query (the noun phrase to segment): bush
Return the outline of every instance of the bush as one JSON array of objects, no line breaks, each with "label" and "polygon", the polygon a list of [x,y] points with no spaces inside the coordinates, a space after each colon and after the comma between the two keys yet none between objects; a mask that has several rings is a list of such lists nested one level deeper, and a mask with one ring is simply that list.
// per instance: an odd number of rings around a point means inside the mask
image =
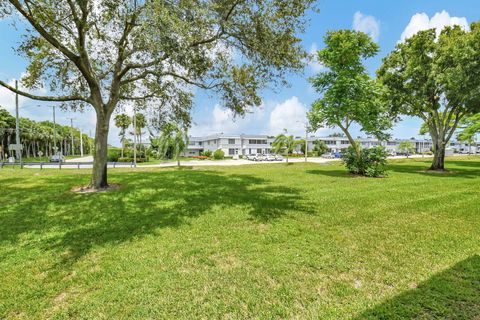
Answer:
[{"label": "bush", "polygon": [[208,157],[203,155],[199,156],[192,156],[191,158],[200,160],[204,160],[208,159]]},{"label": "bush", "polygon": [[223,150],[219,149],[217,149],[213,154],[214,159],[219,160],[224,159],[224,155],[225,155]]},{"label": "bush", "polygon": [[121,156],[121,148],[109,148],[107,152],[107,161],[112,162],[117,162],[118,160]]},{"label": "bush", "polygon": [[[133,157],[126,157],[122,158],[119,158],[117,162],[132,162],[134,161]],[[148,158],[142,157],[137,157],[137,163],[147,162],[148,160]]]},{"label": "bush", "polygon": [[212,155],[212,151],[210,150],[207,150],[203,151],[201,155],[208,157],[211,157]]},{"label": "bush", "polygon": [[354,149],[351,145],[347,150],[343,152],[342,159],[349,172],[366,176],[371,177],[377,177],[384,176],[386,171],[386,166],[387,162],[386,159],[388,155],[384,147],[379,146],[368,149],[362,149],[360,158],[359,159]]}]

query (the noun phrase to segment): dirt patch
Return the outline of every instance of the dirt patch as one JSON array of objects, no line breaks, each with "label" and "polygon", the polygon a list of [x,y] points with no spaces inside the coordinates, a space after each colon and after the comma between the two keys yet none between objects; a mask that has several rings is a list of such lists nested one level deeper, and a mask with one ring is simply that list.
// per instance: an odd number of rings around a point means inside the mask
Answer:
[{"label": "dirt patch", "polygon": [[93,193],[106,192],[120,189],[120,185],[118,184],[111,184],[107,187],[98,189],[90,187],[91,186],[80,186],[74,187],[69,191],[76,193]]}]

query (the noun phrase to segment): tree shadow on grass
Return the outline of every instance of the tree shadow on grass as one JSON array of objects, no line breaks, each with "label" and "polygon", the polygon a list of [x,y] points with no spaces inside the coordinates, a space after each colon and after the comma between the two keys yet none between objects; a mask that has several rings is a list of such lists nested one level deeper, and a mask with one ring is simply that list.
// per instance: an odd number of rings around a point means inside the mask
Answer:
[{"label": "tree shadow on grass", "polygon": [[219,207],[228,212],[228,208],[239,207],[255,221],[265,223],[281,217],[289,211],[308,213],[312,211],[301,203],[302,198],[298,190],[286,186],[271,185],[266,180],[248,175],[232,175],[213,171],[189,170],[184,168],[180,170],[117,173],[111,174],[111,181],[121,185],[121,189],[105,193],[85,194],[76,194],[66,191],[75,186],[88,182],[89,175],[68,174],[60,176],[38,177],[34,184],[24,183],[16,178],[11,179],[12,185],[4,190],[0,196],[9,200],[0,216],[0,242],[20,242],[24,235],[32,234],[34,238],[26,244],[41,250],[55,250],[61,253],[68,252],[65,263],[72,263],[90,251],[92,247],[124,242],[137,237],[154,233],[165,227],[177,227],[183,224],[193,223],[193,218],[209,213],[214,208]]},{"label": "tree shadow on grass", "polygon": [[[447,172],[441,172],[427,171],[431,163],[427,160],[421,160],[415,159],[414,162],[401,161],[397,162],[390,162],[387,167],[387,178],[389,173],[417,174],[427,177],[452,178],[467,178],[471,179],[480,177],[480,161],[450,161],[446,162]],[[343,168],[332,170],[322,170],[318,169],[312,170],[306,170],[306,174],[313,174],[341,178],[366,178],[361,176],[349,173],[347,169]]]},{"label": "tree shadow on grass", "polygon": [[395,163],[388,165],[387,170],[392,172],[401,173],[409,173],[422,175],[430,177],[447,178],[476,178],[480,177],[480,162],[474,161],[447,161],[445,164],[446,172],[427,171],[431,164],[430,162],[418,161],[413,164]]},{"label": "tree shadow on grass", "polygon": [[419,284],[417,288],[411,290],[401,294],[371,309],[357,317],[358,320],[363,319],[480,319],[480,256],[475,255],[458,263],[451,268],[432,277],[428,280]]}]

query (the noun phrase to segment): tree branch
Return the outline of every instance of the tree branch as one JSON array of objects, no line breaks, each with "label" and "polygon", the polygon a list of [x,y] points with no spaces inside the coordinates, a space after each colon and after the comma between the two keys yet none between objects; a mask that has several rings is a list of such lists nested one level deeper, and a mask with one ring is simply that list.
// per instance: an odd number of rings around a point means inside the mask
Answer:
[{"label": "tree branch", "polygon": [[79,101],[83,101],[89,103],[91,102],[87,99],[83,97],[78,95],[62,96],[42,96],[30,94],[26,92],[17,89],[0,80],[0,86],[2,86],[13,92],[25,97],[32,99],[41,101],[60,102]]}]

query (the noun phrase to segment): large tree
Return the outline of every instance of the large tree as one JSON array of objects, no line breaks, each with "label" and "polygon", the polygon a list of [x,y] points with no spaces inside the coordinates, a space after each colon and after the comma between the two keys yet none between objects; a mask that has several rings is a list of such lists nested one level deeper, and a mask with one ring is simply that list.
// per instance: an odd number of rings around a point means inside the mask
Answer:
[{"label": "large tree", "polygon": [[318,93],[322,94],[322,97],[314,102],[309,117],[311,128],[316,129],[323,126],[338,127],[346,136],[359,159],[361,155],[360,145],[356,143],[350,132],[351,126],[355,124],[359,125],[363,131],[382,139],[386,136],[384,132],[391,127],[392,120],[382,99],[382,87],[373,79],[369,76],[363,63],[365,59],[375,56],[379,50],[378,46],[369,36],[362,32],[350,30],[329,31],[324,38],[325,48],[317,52],[318,59],[327,69],[311,79],[311,83]]},{"label": "large tree", "polygon": [[107,139],[111,114],[129,103],[141,108],[147,105],[163,106],[165,113],[187,116],[184,100],[191,98],[192,86],[214,90],[221,96],[224,105],[239,114],[244,114],[249,107],[259,105],[261,100],[256,92],[270,83],[283,83],[285,73],[301,70],[306,57],[297,35],[304,30],[306,11],[312,7],[314,0],[175,0],[171,1],[159,0],[140,1],[134,0],[69,0],[61,1],[39,0],[0,0],[0,15],[9,15],[26,25],[24,37],[18,49],[30,63],[22,83],[31,90],[47,84],[51,96],[42,96],[19,90],[0,80],[1,85],[24,96],[37,100],[62,102],[64,106],[76,109],[91,105],[96,113],[95,152],[91,188],[107,188]]},{"label": "large tree", "polygon": [[384,59],[383,64],[377,73],[380,80],[388,89],[389,102],[391,110],[400,114],[420,117],[424,121],[433,141],[434,157],[430,170],[444,170],[445,149],[448,144],[458,125],[464,117],[480,111],[480,65],[478,57],[480,56],[480,23],[473,23],[470,32],[457,27],[446,27],[438,36],[434,29],[422,31],[396,46],[395,50]]}]

